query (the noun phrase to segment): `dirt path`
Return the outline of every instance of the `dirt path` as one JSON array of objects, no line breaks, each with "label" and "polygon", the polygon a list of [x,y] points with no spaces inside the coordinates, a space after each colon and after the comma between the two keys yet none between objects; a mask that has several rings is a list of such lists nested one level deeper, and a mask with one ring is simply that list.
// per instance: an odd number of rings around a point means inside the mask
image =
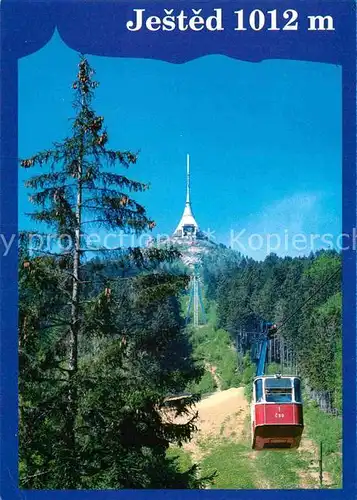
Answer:
[{"label": "dirt path", "polygon": [[198,419],[197,424],[198,430],[191,442],[184,445],[184,448],[192,454],[193,458],[197,460],[201,458],[205,453],[200,446],[203,441],[209,439],[217,439],[227,437],[238,440],[243,431],[246,418],[249,413],[249,405],[244,396],[244,388],[232,388],[224,391],[219,391],[200,401],[196,406],[196,411],[198,411]]},{"label": "dirt path", "polygon": [[205,368],[211,375],[214,380],[215,384],[217,388],[217,391],[221,391],[222,389],[222,384],[221,380],[219,376],[216,372],[217,368],[216,366],[213,366],[207,363],[205,363]]}]

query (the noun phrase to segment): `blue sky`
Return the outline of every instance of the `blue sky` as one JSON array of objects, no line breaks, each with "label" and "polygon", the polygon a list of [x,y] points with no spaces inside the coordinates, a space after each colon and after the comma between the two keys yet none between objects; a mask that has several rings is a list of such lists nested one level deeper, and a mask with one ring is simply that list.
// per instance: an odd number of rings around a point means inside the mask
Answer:
[{"label": "blue sky", "polygon": [[[94,107],[105,119],[111,148],[141,150],[138,164],[131,169],[131,178],[151,183],[151,190],[138,197],[157,224],[157,233],[172,233],[182,214],[185,198],[185,169],[186,153],[190,153],[192,198],[194,213],[201,229],[214,231],[215,240],[230,245],[232,235],[245,230],[243,239],[254,233],[324,233],[339,234],[341,223],[342,133],[341,116],[341,67],[326,64],[275,60],[258,63],[243,62],[214,54],[180,65],[151,60],[90,57],[100,83]],[[19,61],[19,156],[26,157],[66,137],[70,126],[69,117],[73,116],[71,84],[76,72],[77,56],[56,34],[45,48]],[[21,171],[19,176],[20,196],[19,228],[35,229],[22,213],[31,209],[22,183],[29,173]],[[291,250],[279,249],[277,253],[295,253]]]}]

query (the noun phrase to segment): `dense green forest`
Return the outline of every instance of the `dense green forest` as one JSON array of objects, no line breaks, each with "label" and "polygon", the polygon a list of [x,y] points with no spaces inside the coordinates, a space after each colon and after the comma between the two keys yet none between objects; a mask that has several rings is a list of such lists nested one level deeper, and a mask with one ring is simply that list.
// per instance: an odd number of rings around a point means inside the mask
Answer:
[{"label": "dense green forest", "polygon": [[[244,339],[243,354],[249,352],[255,339],[248,334],[259,328],[259,322],[263,319],[276,323],[279,328],[278,342],[289,348],[290,364],[304,379],[306,390],[320,401],[323,408],[341,410],[342,402],[342,344],[341,321],[341,257],[336,251],[321,251],[306,257],[295,258],[289,257],[281,258],[271,253],[263,262],[241,257],[237,265],[237,256],[228,250],[217,256],[214,252],[205,257],[203,268],[207,299],[217,304],[217,325],[230,333],[234,344],[241,331],[248,332]],[[281,364],[282,350],[278,348],[272,361]]]}]

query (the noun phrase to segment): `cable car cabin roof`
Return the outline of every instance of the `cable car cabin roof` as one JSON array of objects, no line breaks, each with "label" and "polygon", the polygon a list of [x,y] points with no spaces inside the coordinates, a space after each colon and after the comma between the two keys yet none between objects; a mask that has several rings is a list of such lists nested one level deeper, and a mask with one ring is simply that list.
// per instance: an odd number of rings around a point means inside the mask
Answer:
[{"label": "cable car cabin roof", "polygon": [[287,380],[296,379],[301,380],[299,376],[293,375],[283,375],[279,376],[275,375],[260,375],[254,377],[253,381],[260,379],[271,380]]},{"label": "cable car cabin roof", "polygon": [[265,381],[265,388],[268,389],[277,389],[277,388],[281,389],[288,388],[292,388],[293,384],[293,378],[266,378]]},{"label": "cable car cabin roof", "polygon": [[256,378],[301,378],[297,375],[291,375],[273,374],[266,374],[262,375],[258,375],[254,377]]}]

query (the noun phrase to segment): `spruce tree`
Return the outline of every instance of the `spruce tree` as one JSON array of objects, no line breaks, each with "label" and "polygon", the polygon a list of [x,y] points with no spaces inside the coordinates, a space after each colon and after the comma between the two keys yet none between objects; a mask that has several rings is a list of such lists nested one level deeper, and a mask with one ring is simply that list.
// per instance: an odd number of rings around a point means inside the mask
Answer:
[{"label": "spruce tree", "polygon": [[67,346],[69,387],[68,394],[66,435],[68,440],[69,476],[74,480],[67,485],[74,488],[78,480],[76,476],[77,466],[75,435],[75,422],[77,411],[76,385],[74,380],[78,367],[78,347],[79,337],[82,333],[81,300],[81,269],[86,248],[83,236],[90,227],[139,231],[153,227],[153,222],[147,218],[144,208],[129,196],[125,191],[142,191],[148,188],[145,184],[133,181],[123,175],[110,171],[108,167],[113,168],[119,164],[126,167],[136,162],[137,156],[133,152],[112,150],[107,147],[108,136],[103,117],[96,114],[92,106],[93,95],[98,83],[93,79],[94,73],[86,58],[81,57],[77,77],[73,84],[75,116],[73,122],[71,135],[62,142],[55,143],[53,148],[38,153],[27,159],[21,160],[21,167],[28,168],[38,166],[42,168],[49,166],[48,171],[32,177],[27,181],[26,186],[35,190],[29,199],[38,209],[29,215],[35,221],[49,225],[56,231],[58,237],[66,235],[72,247],[67,254],[71,264],[67,271],[70,275],[71,286],[70,309],[70,320],[68,324]]}]

